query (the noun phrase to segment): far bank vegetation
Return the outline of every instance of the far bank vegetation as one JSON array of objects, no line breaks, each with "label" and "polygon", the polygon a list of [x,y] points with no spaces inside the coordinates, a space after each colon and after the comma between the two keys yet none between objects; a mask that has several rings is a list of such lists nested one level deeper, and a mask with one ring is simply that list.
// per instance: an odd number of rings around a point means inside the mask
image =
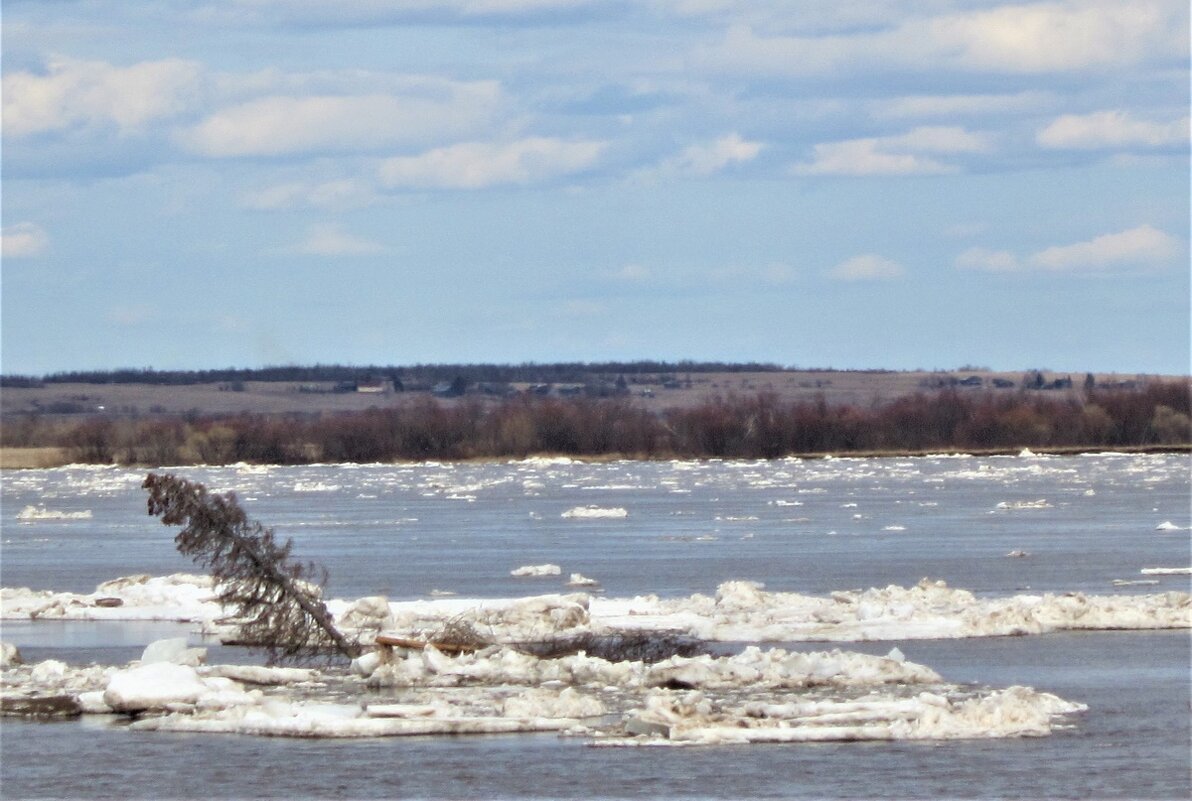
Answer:
[{"label": "far bank vegetation", "polygon": [[541,453],[581,457],[688,458],[770,458],[804,454],[1031,448],[1103,448],[1186,445],[1192,441],[1192,405],[1187,381],[1166,381],[1128,389],[1090,389],[1083,394],[1056,396],[1034,392],[965,393],[947,389],[865,406],[784,400],[770,393],[716,397],[696,405],[654,413],[625,398],[516,397],[494,402],[441,403],[432,397],[404,407],[305,415],[249,414],[67,419],[30,416],[6,420],[0,441],[7,448],[60,448],[69,461],[100,464],[158,465],[252,463],[283,464],[517,458]]}]

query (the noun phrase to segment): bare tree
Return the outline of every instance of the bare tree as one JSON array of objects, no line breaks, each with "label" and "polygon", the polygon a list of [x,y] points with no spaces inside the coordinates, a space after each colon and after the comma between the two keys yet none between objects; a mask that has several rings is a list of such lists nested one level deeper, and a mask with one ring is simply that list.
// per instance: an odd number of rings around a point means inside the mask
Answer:
[{"label": "bare tree", "polygon": [[248,519],[231,492],[223,495],[209,493],[204,485],[174,476],[149,474],[142,485],[149,492],[148,514],[161,517],[163,524],[184,526],[175,539],[179,551],[208,569],[217,583],[219,603],[233,610],[240,621],[240,639],[268,651],[270,663],[298,661],[336,651],[350,658],[358,655],[360,649],[339,633],[320,595],[326,580],[326,570],[317,564],[290,561],[292,540],[277,545],[272,530]]}]

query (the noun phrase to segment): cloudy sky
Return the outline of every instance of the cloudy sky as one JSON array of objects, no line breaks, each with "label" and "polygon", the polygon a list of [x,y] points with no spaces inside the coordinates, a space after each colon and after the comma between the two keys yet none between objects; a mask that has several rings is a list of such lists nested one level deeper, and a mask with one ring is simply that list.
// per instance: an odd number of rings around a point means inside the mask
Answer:
[{"label": "cloudy sky", "polygon": [[2,369],[6,374],[117,367],[189,368],[299,363],[507,362],[654,358],[767,361],[809,367],[909,369],[985,365],[997,368],[1186,373],[1189,369],[1189,15],[1187,0],[1080,0],[1007,4],[969,0],[310,0],[5,0],[3,23],[3,248]]}]

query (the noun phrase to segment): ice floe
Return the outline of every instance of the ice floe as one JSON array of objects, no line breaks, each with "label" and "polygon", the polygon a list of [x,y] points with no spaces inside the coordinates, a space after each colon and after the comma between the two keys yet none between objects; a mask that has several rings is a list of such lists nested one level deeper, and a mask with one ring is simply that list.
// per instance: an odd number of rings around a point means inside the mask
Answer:
[{"label": "ice floe", "polygon": [[[134,730],[334,738],[559,731],[586,737],[596,745],[687,744],[1044,736],[1084,706],[1021,686],[1003,690],[948,684],[932,669],[909,661],[896,649],[885,657],[839,651],[807,653],[749,647],[734,655],[674,657],[657,662],[611,661],[581,653],[559,658],[541,658],[500,645],[451,657],[433,648],[382,648],[355,662],[352,671],[319,671],[222,665],[198,667],[166,661],[112,667],[75,668],[53,661],[6,669],[3,696],[4,714],[51,717],[103,714],[131,716]],[[174,643],[153,643],[146,651],[180,653]]]},{"label": "ice floe", "polygon": [[631,714],[625,728],[628,734],[641,734],[645,737],[614,738],[596,742],[601,745],[705,745],[882,740],[999,738],[1048,735],[1060,717],[1086,710],[1086,706],[1028,688],[1019,686],[958,699],[928,690],[909,697],[878,693],[859,699],[797,701],[792,703],[747,702],[743,704],[718,703],[699,692],[658,691],[648,696],[642,709]]},{"label": "ice floe", "polygon": [[218,619],[225,613],[216,600],[212,579],[204,575],[180,574],[158,577],[141,574],[112,580],[99,585],[94,593],[86,594],[32,590],[25,588],[0,588],[0,617],[12,619],[125,620],[166,620],[186,622],[199,622]]},{"label": "ice floe", "polygon": [[1180,531],[1189,530],[1190,527],[1182,527],[1170,521],[1164,521],[1155,527],[1155,531]]},{"label": "ice floe", "polygon": [[1144,575],[1192,575],[1192,567],[1153,567],[1140,569],[1140,573]]},{"label": "ice floe", "polygon": [[510,575],[517,577],[543,577],[560,575],[562,571],[560,565],[549,564],[531,565],[525,565],[510,571]]},{"label": "ice floe", "polygon": [[93,515],[91,510],[67,511],[48,509],[44,506],[26,505],[17,515],[17,519],[23,522],[44,521],[79,520],[91,519]]},{"label": "ice floe", "polygon": [[1032,501],[1021,501],[1001,502],[997,504],[996,508],[1002,510],[1022,510],[1051,508],[1051,504],[1045,499],[1040,499]]},{"label": "ice floe", "polygon": [[569,519],[620,519],[628,517],[628,511],[620,507],[602,507],[589,505],[574,507],[562,513],[561,517]]},{"label": "ice floe", "polygon": [[[447,620],[457,619],[484,631],[490,642],[528,642],[581,631],[599,633],[626,631],[671,631],[710,641],[755,642],[909,640],[1038,634],[1063,630],[1192,628],[1192,596],[1176,591],[1143,595],[1100,595],[1080,593],[1021,594],[1003,597],[981,597],[939,581],[924,580],[911,587],[890,586],[817,595],[768,591],[756,582],[731,581],[721,584],[714,596],[605,598],[583,593],[498,599],[434,598],[429,600],[392,602],[380,595],[352,600],[332,599],[325,602],[341,628],[360,637],[383,630],[403,634],[439,630]],[[90,595],[6,588],[0,591],[0,616],[10,619],[118,620],[165,620],[197,622],[209,634],[228,627],[209,577],[179,574],[163,577],[133,576],[103,583]],[[525,566],[523,575],[561,575],[558,565]],[[1144,575],[1185,575],[1189,567],[1144,568]]]}]

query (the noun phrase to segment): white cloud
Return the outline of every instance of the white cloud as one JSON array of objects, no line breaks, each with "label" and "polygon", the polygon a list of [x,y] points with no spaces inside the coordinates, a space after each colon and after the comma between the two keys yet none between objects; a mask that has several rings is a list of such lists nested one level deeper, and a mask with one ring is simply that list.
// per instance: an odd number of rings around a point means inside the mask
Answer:
[{"label": "white cloud", "polygon": [[599,0],[340,0],[330,4],[321,0],[240,0],[229,7],[213,4],[202,9],[200,16],[225,23],[275,22],[280,18],[305,22],[342,24],[346,21],[357,22],[409,19],[456,20],[466,21],[476,18],[504,18],[514,20],[523,17],[579,10],[599,4]]},{"label": "white cloud", "polygon": [[1115,110],[1107,110],[1084,115],[1064,115],[1054,120],[1037,134],[1037,142],[1043,147],[1057,149],[1094,149],[1138,146],[1145,147],[1157,147],[1169,145],[1187,145],[1189,140],[1189,117],[1167,122],[1157,122],[1136,119],[1127,112]]},{"label": "white cloud", "polygon": [[255,99],[220,110],[180,135],[180,141],[193,151],[212,157],[263,156],[325,151],[348,152],[397,145],[419,144],[435,138],[466,136],[492,123],[503,95],[498,84],[487,80],[467,83],[428,78],[407,87],[405,91],[373,94],[300,96],[274,95]]},{"label": "white cloud", "polygon": [[344,179],[317,183],[297,182],[283,183],[244,193],[241,197],[241,204],[247,209],[267,211],[303,208],[338,209],[367,205],[375,198],[372,189],[354,180]]},{"label": "white cloud", "polygon": [[904,268],[898,263],[875,254],[863,254],[846,260],[836,265],[828,271],[828,276],[836,280],[851,281],[887,280],[901,277],[905,272]]},{"label": "white cloud", "polygon": [[839,142],[818,144],[814,146],[814,159],[810,162],[793,165],[791,171],[797,175],[849,175],[856,176],[934,174],[954,172],[954,168],[933,159],[912,154],[880,152],[877,139],[858,139]]},{"label": "white cloud", "polygon": [[979,153],[989,149],[988,137],[956,127],[920,127],[900,135],[838,141],[814,145],[812,161],[793,165],[791,171],[797,175],[849,175],[853,176],[939,174],[957,171],[957,167],[933,158],[935,154]]},{"label": "white cloud", "polygon": [[878,140],[883,148],[899,151],[942,153],[977,153],[989,150],[990,144],[987,136],[970,132],[960,127],[948,126],[926,126],[916,128],[904,134],[882,138]]},{"label": "white cloud", "polygon": [[364,255],[382,252],[385,248],[380,244],[349,234],[339,224],[318,224],[310,227],[304,240],[292,248],[290,252],[306,255],[325,256],[341,256]]},{"label": "white cloud", "polygon": [[1051,270],[1101,269],[1118,266],[1136,265],[1140,266],[1159,265],[1173,258],[1179,250],[1179,243],[1174,237],[1149,225],[1144,224],[1121,232],[1098,236],[1088,241],[1062,246],[1053,246],[1032,255],[1029,260],[1031,265]]},{"label": "white cloud", "polygon": [[1097,236],[1090,240],[1072,244],[1048,247],[1023,258],[1009,251],[997,251],[976,247],[968,249],[957,256],[955,263],[956,268],[989,272],[1044,271],[1084,272],[1126,267],[1152,267],[1161,266],[1175,257],[1180,250],[1180,242],[1174,237],[1150,225],[1144,224],[1124,231]]},{"label": "white cloud", "polygon": [[922,26],[937,57],[945,57],[965,67],[1017,73],[1059,72],[1122,65],[1186,53],[1187,3],[1168,0],[1070,0],[1063,2],[1004,5],[992,9],[946,15],[928,21]]},{"label": "white cloud", "polygon": [[33,257],[39,255],[45,251],[49,244],[49,237],[41,227],[31,222],[21,222],[8,227],[4,227],[0,233],[0,256],[6,259]]},{"label": "white cloud", "polygon": [[758,155],[764,146],[760,143],[745,140],[738,133],[732,133],[711,142],[689,146],[676,156],[664,162],[659,169],[660,174],[687,174],[699,176],[707,176],[720,171],[732,165],[750,161]]},{"label": "white cloud", "polygon": [[416,156],[391,158],[381,162],[380,171],[381,183],[392,188],[477,189],[500,185],[527,185],[581,172],[592,167],[607,146],[603,141],[568,141],[552,138],[532,137],[503,144],[473,142],[438,148]]},{"label": "white cloud", "polygon": [[880,118],[946,117],[996,115],[1026,111],[1041,107],[1052,101],[1051,95],[1043,92],[1022,92],[1014,94],[915,95],[876,101],[872,104],[873,115]]},{"label": "white cloud", "polygon": [[152,121],[171,117],[186,111],[192,104],[199,85],[200,69],[196,63],[175,59],[142,62],[128,67],[117,67],[105,62],[58,59],[49,62],[45,75],[22,71],[3,76],[3,129],[6,136],[17,138],[89,125],[112,125],[125,133],[139,130]]},{"label": "white cloud", "polygon": [[884,21],[826,35],[756,35],[751,25],[732,25],[722,42],[693,55],[694,62],[728,70],[777,75],[836,74],[887,69],[956,70],[1027,74],[1100,69],[1169,58],[1187,58],[1187,4],[1170,0],[1066,0],[1059,2],[1008,4],[988,8]]},{"label": "white cloud", "polygon": [[1008,272],[1015,271],[1021,268],[1021,262],[1016,255],[1008,251],[996,251],[978,247],[974,247],[966,250],[957,256],[954,264],[961,269],[995,272]]}]

